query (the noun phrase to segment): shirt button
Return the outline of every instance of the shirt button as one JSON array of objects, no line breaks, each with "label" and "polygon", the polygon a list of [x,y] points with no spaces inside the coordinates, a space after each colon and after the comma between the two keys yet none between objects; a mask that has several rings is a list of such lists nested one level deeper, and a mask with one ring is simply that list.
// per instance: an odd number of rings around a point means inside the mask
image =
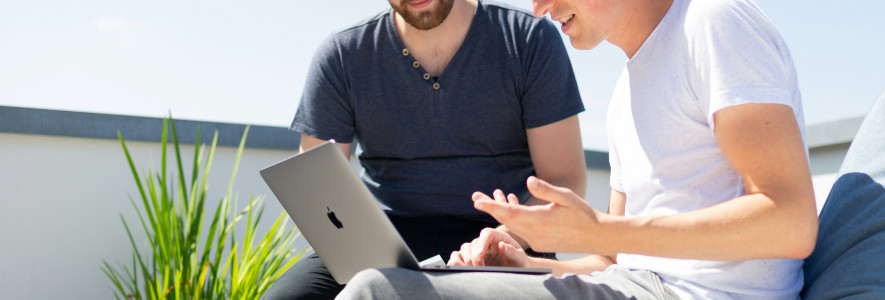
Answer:
[{"label": "shirt button", "polygon": [[424,73],[423,78],[425,80],[429,80],[431,76],[430,75],[429,73]]},{"label": "shirt button", "polygon": [[409,54],[409,50],[405,48],[402,50],[402,54],[405,56],[408,56]]},{"label": "shirt button", "polygon": [[440,88],[440,84],[438,83],[434,83],[433,85],[433,89],[435,90],[439,90]]},{"label": "shirt button", "polygon": [[414,61],[412,65],[413,67],[417,69],[418,68],[420,67],[420,63],[418,61]]}]

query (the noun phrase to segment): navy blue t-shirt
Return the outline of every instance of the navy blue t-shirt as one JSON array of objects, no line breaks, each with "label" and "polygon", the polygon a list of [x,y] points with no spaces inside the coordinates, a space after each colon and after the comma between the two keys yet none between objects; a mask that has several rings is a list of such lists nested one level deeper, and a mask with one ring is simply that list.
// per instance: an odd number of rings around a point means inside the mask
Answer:
[{"label": "navy blue t-shirt", "polygon": [[584,109],[570,62],[558,31],[550,22],[511,8],[481,2],[464,41],[439,78],[430,77],[408,52],[395,29],[393,10],[389,10],[355,26],[330,36],[317,51],[310,67],[302,98],[291,129],[321,139],[332,139],[346,143],[359,140],[358,158],[364,169],[360,176],[378,200],[391,209],[388,213],[404,216],[445,216],[494,221],[490,216],[473,208],[471,196],[476,190],[489,194],[496,188],[516,194],[524,201],[529,195],[525,186],[525,179],[534,173],[526,136],[526,129],[543,126],[575,115]]}]

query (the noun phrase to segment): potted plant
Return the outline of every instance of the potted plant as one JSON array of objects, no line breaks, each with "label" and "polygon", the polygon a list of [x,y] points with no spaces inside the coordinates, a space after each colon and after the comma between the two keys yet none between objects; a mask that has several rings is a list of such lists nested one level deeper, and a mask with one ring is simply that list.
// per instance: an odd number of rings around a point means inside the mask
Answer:
[{"label": "potted plant", "polygon": [[[160,172],[154,173],[149,169],[140,175],[119,131],[118,136],[137,186],[140,202],[129,197],[139,216],[138,221],[145,233],[148,249],[141,251],[130,229],[129,223],[120,215],[133,250],[131,268],[124,265],[118,270],[104,260],[102,269],[114,285],[116,298],[139,299],[257,299],[270,287],[271,283],[300,258],[305,252],[293,248],[294,241],[299,234],[296,228],[286,226],[287,215],[283,211],[268,231],[259,237],[258,224],[263,212],[263,196],[250,196],[248,205],[237,212],[233,191],[233,185],[249,128],[245,129],[238,148],[227,191],[212,214],[210,223],[206,224],[205,200],[208,189],[207,179],[210,172],[218,138],[217,130],[209,147],[200,144],[200,132],[198,127],[192,165],[182,165],[182,155],[172,117],[164,118],[161,144],[162,150]],[[167,126],[171,129],[176,168],[167,173]],[[239,221],[245,221],[244,236],[236,237],[236,226]]]}]

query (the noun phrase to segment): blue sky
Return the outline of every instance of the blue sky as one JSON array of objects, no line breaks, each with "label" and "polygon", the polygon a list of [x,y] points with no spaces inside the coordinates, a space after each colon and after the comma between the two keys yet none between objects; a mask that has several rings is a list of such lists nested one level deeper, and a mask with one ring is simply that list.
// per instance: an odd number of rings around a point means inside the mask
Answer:
[{"label": "blue sky", "polygon": [[[24,1],[0,0],[0,105],[160,117],[171,110],[176,118],[281,126],[289,125],[297,107],[307,67],[317,45],[328,35],[389,7],[387,0],[305,1],[260,0],[254,1],[89,0],[77,1]],[[865,114],[885,86],[885,18],[880,17],[885,8],[885,0],[826,1],[757,0],[789,45],[797,66],[808,125]],[[613,86],[626,58],[619,49],[605,43],[596,49],[587,51],[569,50],[587,111],[581,114],[583,140],[586,148],[605,150],[604,114]],[[529,0],[505,1],[523,9],[530,9]]]}]

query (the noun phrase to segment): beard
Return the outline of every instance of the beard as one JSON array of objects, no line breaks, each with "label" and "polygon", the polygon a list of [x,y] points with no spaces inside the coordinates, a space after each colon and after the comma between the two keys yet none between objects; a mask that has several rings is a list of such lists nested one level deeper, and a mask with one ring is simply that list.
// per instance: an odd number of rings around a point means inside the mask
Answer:
[{"label": "beard", "polygon": [[391,6],[398,14],[402,16],[406,23],[419,30],[430,30],[440,25],[447,17],[453,6],[453,0],[435,0],[438,2],[434,8],[430,11],[418,12],[413,11],[407,4],[408,0],[400,0],[398,4],[395,4],[396,0],[389,0]]}]

